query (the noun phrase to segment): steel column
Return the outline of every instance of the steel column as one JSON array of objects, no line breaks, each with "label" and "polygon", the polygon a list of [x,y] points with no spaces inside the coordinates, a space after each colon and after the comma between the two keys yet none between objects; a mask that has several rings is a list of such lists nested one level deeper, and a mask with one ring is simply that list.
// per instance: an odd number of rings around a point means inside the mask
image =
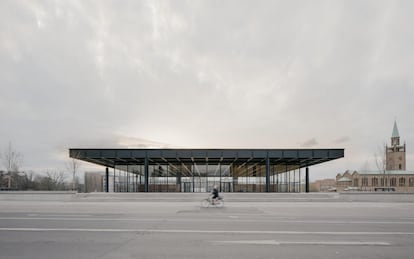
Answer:
[{"label": "steel column", "polygon": [[268,156],[266,159],[266,192],[270,192],[270,160]]},{"label": "steel column", "polygon": [[109,192],[109,171],[108,167],[106,167],[105,174],[105,192]]},{"label": "steel column", "polygon": [[310,168],[306,167],[306,181],[305,185],[306,187],[305,186],[306,193],[309,193],[309,169]]},{"label": "steel column", "polygon": [[221,179],[222,175],[221,163],[220,161],[219,168],[219,178],[220,176],[219,181],[219,187],[220,185],[219,190],[221,193],[222,191],[222,177]]},{"label": "steel column", "polygon": [[113,191],[116,192],[116,171],[115,166],[114,164],[114,169],[113,173],[114,177],[113,182]]},{"label": "steel column", "polygon": [[144,170],[145,180],[144,192],[148,192],[149,190],[149,184],[148,186],[149,180],[149,160],[147,155],[145,158],[144,166]]},{"label": "steel column", "polygon": [[126,192],[129,192],[129,175],[130,177],[129,173],[129,169],[127,164],[126,177],[127,175],[126,183],[127,181]]}]

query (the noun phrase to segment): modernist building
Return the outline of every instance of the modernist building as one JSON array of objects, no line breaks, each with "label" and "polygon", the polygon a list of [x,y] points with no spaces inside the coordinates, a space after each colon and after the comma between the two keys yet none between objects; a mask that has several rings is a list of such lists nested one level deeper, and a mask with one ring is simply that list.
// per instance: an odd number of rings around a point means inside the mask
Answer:
[{"label": "modernist building", "polygon": [[414,171],[406,171],[406,144],[400,145],[400,138],[398,128],[395,121],[391,138],[391,146],[385,145],[385,170],[369,171],[355,171],[353,172],[347,171],[342,174],[338,174],[336,177],[337,187],[337,191],[384,191],[407,192],[414,192]]},{"label": "modernist building", "polygon": [[105,191],[124,192],[209,192],[214,185],[218,186],[221,192],[309,192],[309,168],[314,165],[344,157],[344,149],[69,149],[70,157],[100,165],[105,167]]},{"label": "modernist building", "polygon": [[104,178],[102,173],[100,172],[85,172],[84,179],[85,192],[103,192],[104,188]]}]

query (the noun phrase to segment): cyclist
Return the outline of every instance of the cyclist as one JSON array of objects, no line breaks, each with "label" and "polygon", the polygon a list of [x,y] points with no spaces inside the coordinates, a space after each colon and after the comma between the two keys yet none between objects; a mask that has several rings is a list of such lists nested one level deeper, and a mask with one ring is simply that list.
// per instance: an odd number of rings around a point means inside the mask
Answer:
[{"label": "cyclist", "polygon": [[219,192],[217,186],[218,185],[214,185],[212,193],[212,203],[213,205],[215,201],[219,199]]}]

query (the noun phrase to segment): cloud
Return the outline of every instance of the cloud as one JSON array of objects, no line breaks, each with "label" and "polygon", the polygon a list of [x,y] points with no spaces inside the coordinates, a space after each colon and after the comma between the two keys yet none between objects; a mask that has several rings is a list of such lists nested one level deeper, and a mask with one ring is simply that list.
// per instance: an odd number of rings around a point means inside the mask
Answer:
[{"label": "cloud", "polygon": [[310,139],[306,141],[301,144],[301,147],[313,147],[317,145],[318,145],[318,143],[316,139],[315,138],[311,138],[313,139]]},{"label": "cloud", "polygon": [[334,165],[358,168],[374,147],[388,140],[396,115],[402,139],[414,144],[414,122],[409,109],[414,95],[414,54],[411,50],[414,37],[412,11],[414,3],[408,1],[342,2],[321,3],[262,1],[254,4],[248,1],[227,1],[223,3],[208,1],[171,2],[165,1],[127,1],[121,3],[72,1],[34,2],[0,1],[0,106],[1,112],[0,148],[10,141],[25,155],[27,167],[49,168],[61,161],[52,156],[59,150],[64,155],[69,147],[165,146],[194,147],[294,148],[301,139],[309,140],[298,144],[303,147],[319,147],[324,143],[347,147],[347,157]]},{"label": "cloud", "polygon": [[[145,139],[133,137],[124,136],[120,136],[119,139],[118,143],[119,147],[128,148],[169,148],[172,147],[168,144],[155,141],[153,141]],[[118,145],[113,145],[116,146]]]},{"label": "cloud", "polygon": [[351,138],[347,136],[342,136],[344,137],[341,137],[337,139],[336,139],[332,142],[335,144],[340,144],[348,142],[352,139]]}]

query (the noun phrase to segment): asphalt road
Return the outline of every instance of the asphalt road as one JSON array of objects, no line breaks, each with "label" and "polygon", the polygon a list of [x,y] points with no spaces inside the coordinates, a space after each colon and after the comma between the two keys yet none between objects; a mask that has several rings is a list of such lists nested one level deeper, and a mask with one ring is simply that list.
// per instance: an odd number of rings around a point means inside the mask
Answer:
[{"label": "asphalt road", "polygon": [[216,258],[355,258],[414,258],[414,203],[404,202],[386,203],[378,201],[372,202],[237,202],[226,201],[225,208],[200,208],[200,204],[194,201],[172,202],[159,201],[153,202],[122,201],[106,202],[53,201],[14,201],[0,200],[0,258],[72,258]]}]

